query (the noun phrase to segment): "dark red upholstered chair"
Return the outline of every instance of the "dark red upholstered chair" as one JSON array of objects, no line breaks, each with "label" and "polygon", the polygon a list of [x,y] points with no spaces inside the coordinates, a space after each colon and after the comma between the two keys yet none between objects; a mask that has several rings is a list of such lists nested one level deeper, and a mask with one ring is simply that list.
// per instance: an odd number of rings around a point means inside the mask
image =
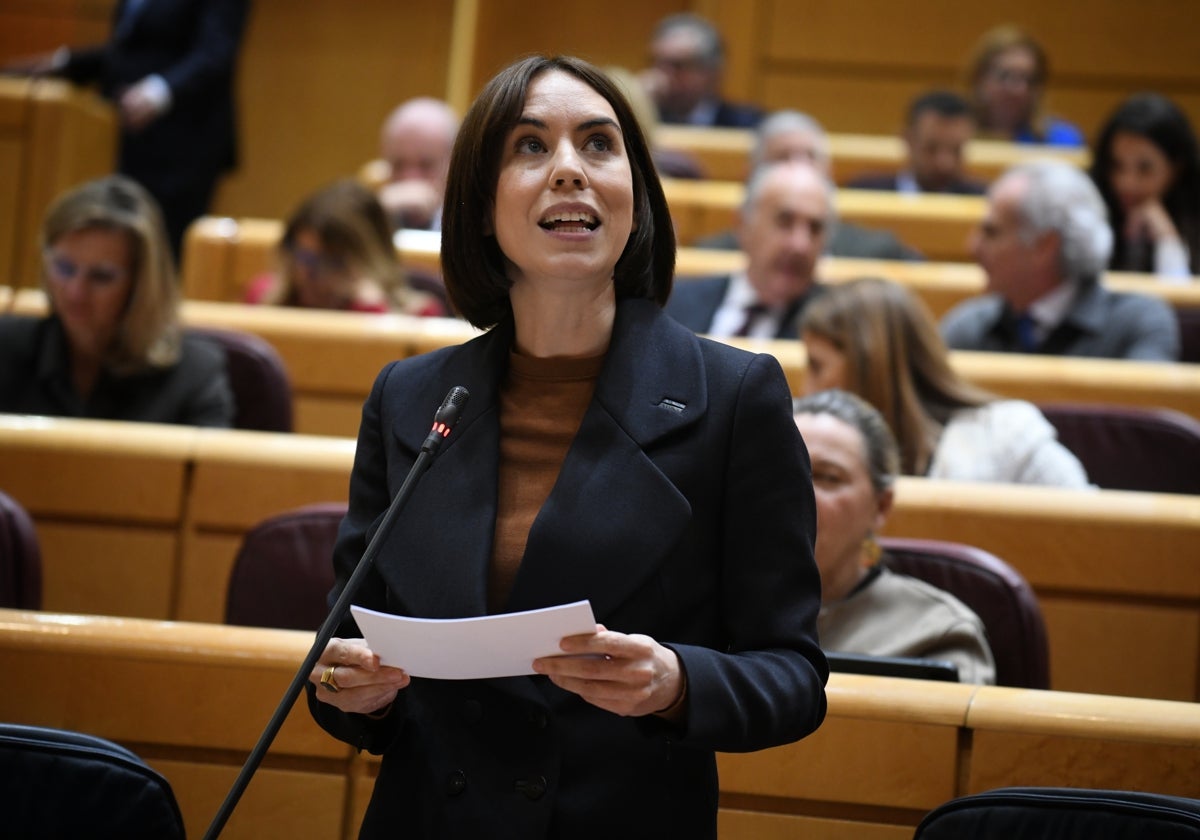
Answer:
[{"label": "dark red upholstered chair", "polygon": [[878,540],[884,551],[884,564],[893,571],[916,577],[955,596],[979,616],[986,630],[996,666],[997,685],[1044,689],[1050,687],[1048,641],[1042,612],[1031,587],[1017,571],[996,556],[976,547],[943,541],[885,537]]},{"label": "dark red upholstered chair", "polygon": [[0,492],[0,607],[16,609],[37,610],[41,608],[42,596],[42,570],[40,550],[33,521],[23,507],[5,493]]},{"label": "dark red upholstered chair", "polygon": [[1188,363],[1200,363],[1200,308],[1176,308],[1176,314],[1180,330],[1181,348],[1180,361]]},{"label": "dark red upholstered chair", "polygon": [[292,389],[285,365],[275,349],[264,339],[251,333],[218,328],[189,327],[189,334],[201,336],[221,346],[226,352],[228,374],[236,405],[234,428],[279,432],[292,432],[293,425]]},{"label": "dark red upholstered chair", "polygon": [[328,613],[327,596],[333,586],[332,553],[338,527],[347,510],[346,503],[318,503],[273,516],[259,523],[246,534],[234,562],[227,594],[225,623],[237,625],[304,630],[317,630]]},{"label": "dark red upholstered chair", "polygon": [[1060,441],[1080,459],[1091,482],[1102,488],[1108,489],[1196,494],[1200,492],[1200,421],[1174,410],[1111,405],[1049,403],[1038,406],[1056,429]]},{"label": "dark red upholstered chair", "polygon": [[1147,792],[1045,787],[1009,787],[959,797],[939,806],[925,816],[913,835],[913,840],[1009,840],[1013,838],[1037,838],[1041,840],[1144,840],[1200,840],[1200,800]]}]

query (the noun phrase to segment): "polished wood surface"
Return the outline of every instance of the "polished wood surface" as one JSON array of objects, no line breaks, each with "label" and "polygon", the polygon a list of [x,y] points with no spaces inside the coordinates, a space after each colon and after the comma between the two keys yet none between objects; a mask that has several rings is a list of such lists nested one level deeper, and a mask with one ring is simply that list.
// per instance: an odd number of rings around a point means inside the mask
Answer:
[{"label": "polished wood surface", "polygon": [[[0,463],[22,465],[6,479],[6,490],[28,508],[43,539],[47,609],[198,621],[222,621],[229,572],[244,533],[267,516],[313,502],[346,500],[355,442],[349,438],[184,428],[0,415]],[[1200,497],[1111,491],[1079,491],[1015,485],[958,483],[906,477],[897,482],[895,507],[883,532],[888,535],[945,539],[981,546],[1007,561],[1028,579],[1043,606],[1050,637],[1052,686],[1066,690],[1178,700],[1200,700],[1200,573],[1194,548],[1200,541]],[[146,492],[178,505],[172,516],[155,517],[137,495],[113,493],[113,451],[122,462],[121,486],[146,486]],[[939,725],[955,714],[923,698],[916,701],[931,724]],[[43,474],[74,491],[60,497],[45,492]],[[168,439],[175,441],[172,453],[158,451]],[[171,464],[173,472],[162,473],[160,462]]]},{"label": "polished wood surface", "polygon": [[94,94],[74,88],[66,82],[49,79],[34,80],[0,76],[0,178],[0,264],[5,276],[23,286],[37,286],[41,274],[40,228],[47,209],[60,193],[80,182],[110,173],[116,162],[116,124],[112,108]]},{"label": "polished wood surface", "polygon": [[[1195,704],[832,674],[827,688],[828,716],[818,732],[801,742],[747,754],[720,754],[721,836],[733,840],[804,836],[830,840],[906,838],[924,813],[947,799],[1001,785],[1048,784],[1145,790],[1195,797],[1200,795],[1200,707]],[[311,642],[311,634],[188,623],[0,610],[0,658],[9,674],[20,674],[19,690],[0,693],[0,717],[13,722],[75,729],[112,739],[134,750],[169,779],[193,837],[206,827]],[[222,836],[241,838],[276,836],[330,840],[355,836],[379,760],[357,755],[315,727],[302,700],[288,718]]]}]

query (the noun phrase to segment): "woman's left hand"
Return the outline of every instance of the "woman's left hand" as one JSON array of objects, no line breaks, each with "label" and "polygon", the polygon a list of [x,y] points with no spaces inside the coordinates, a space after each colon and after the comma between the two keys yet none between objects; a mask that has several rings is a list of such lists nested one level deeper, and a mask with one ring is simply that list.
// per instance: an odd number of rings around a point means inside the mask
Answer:
[{"label": "woman's left hand", "polygon": [[628,635],[608,630],[601,624],[594,633],[564,637],[559,645],[565,655],[539,658],[533,662],[534,671],[549,677],[553,683],[598,707],[622,716],[641,716],[661,712],[675,705],[684,691],[684,678],[677,654],[646,635]]}]

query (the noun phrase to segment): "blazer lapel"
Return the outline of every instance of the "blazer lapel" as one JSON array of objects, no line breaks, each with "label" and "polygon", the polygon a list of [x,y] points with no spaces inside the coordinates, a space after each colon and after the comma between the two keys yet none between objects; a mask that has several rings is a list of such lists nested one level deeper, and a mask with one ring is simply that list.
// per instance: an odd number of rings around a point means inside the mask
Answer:
[{"label": "blazer lapel", "polygon": [[619,304],[612,342],[592,400],[551,493],[531,528],[523,561],[505,609],[516,611],[589,598],[598,617],[609,614],[640,586],[675,545],[690,519],[690,504],[648,455],[658,441],[696,422],[707,409],[707,393],[697,337],[664,315],[652,301],[630,300]]},{"label": "blazer lapel", "polygon": [[[459,422],[425,474],[389,538],[391,563],[381,564],[379,572],[403,604],[407,614],[433,618],[476,616],[486,614],[486,586],[496,511],[499,431],[497,396],[512,339],[511,320],[454,350],[445,364],[424,368],[427,379],[401,389],[406,397],[416,396],[429,405],[402,407],[392,430],[401,449],[415,458],[431,427],[433,414],[451,387],[462,384],[470,394]],[[399,489],[403,474],[390,477],[393,494]]]}]

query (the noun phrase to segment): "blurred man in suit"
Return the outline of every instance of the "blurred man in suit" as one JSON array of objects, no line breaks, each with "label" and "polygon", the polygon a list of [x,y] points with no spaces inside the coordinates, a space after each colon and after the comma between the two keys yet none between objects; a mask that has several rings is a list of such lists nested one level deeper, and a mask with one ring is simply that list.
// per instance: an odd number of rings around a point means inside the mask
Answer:
[{"label": "blurred man in suit", "polygon": [[949,91],[932,91],[919,96],[909,105],[903,137],[907,154],[907,168],[898,173],[887,175],[868,175],[857,178],[847,186],[855,188],[912,193],[946,193],[970,195],[983,195],[987,186],[967,178],[965,170],[965,147],[974,134],[974,122],[969,103],[964,97]]},{"label": "blurred man in suit", "polygon": [[379,189],[379,198],[395,228],[440,230],[441,212],[451,151],[458,130],[459,120],[452,108],[443,101],[428,97],[418,97],[402,103],[389,115],[382,128],[380,142],[380,157],[387,162],[389,169],[388,181]]},{"label": "blurred man in suit", "polygon": [[1112,233],[1106,217],[1106,206],[1086,173],[1065,163],[1042,161],[1014,167],[998,180],[988,193],[988,210],[972,243],[973,254],[987,275],[986,294],[960,303],[942,319],[942,332],[948,346],[953,349],[1168,361],[1178,360],[1180,344],[1177,318],[1165,301],[1144,295],[1110,292],[1099,282],[1112,248]]},{"label": "blurred man in suit", "polygon": [[[765,165],[788,161],[808,162],[815,167],[831,182],[832,168],[829,140],[821,124],[805,113],[791,110],[773,112],[758,126],[750,160],[751,173]],[[832,256],[887,260],[923,260],[919,252],[903,243],[890,231],[868,228],[837,219],[825,237],[825,253]],[[737,249],[736,232],[730,231],[709,237],[698,243],[698,247],[717,249]]]},{"label": "blurred man in suit", "polygon": [[102,94],[117,106],[120,123],[118,171],[135,179],[150,192],[162,208],[172,248],[178,258],[185,229],[194,220],[208,211],[219,178],[237,163],[237,147],[234,99],[234,72],[250,0],[119,0],[114,8],[112,37],[103,45],[82,49],[61,48],[52,54],[23,60],[8,69],[62,76],[80,84],[97,83]]},{"label": "blurred man in suit", "polygon": [[768,338],[797,338],[796,321],[805,304],[819,291],[815,271],[834,217],[833,190],[822,172],[810,163],[793,161],[760,166],[749,182],[736,233],[739,245],[747,255],[746,271],[730,276],[677,282],[665,311],[694,331],[716,337],[741,336]]},{"label": "blurred man in suit", "polygon": [[720,95],[724,58],[723,44],[719,34],[710,22],[694,14],[682,13],[666,17],[656,27],[651,43],[651,67],[641,75],[642,83],[658,107],[661,120],[666,123],[706,126],[749,128],[754,126],[762,119],[762,110],[756,107],[724,101]]}]

